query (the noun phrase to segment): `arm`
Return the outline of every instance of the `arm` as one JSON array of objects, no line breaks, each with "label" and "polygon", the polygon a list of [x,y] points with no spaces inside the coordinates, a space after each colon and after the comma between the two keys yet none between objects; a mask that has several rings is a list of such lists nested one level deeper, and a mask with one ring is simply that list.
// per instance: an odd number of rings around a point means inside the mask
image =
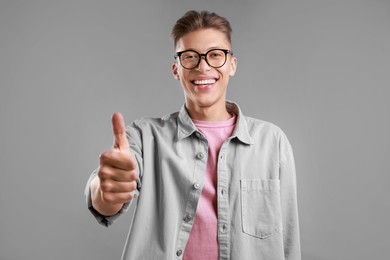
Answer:
[{"label": "arm", "polygon": [[286,136],[283,133],[280,138],[280,166],[279,171],[281,187],[281,201],[283,228],[284,251],[286,260],[301,260],[299,227],[297,199],[297,192],[296,173],[293,152],[290,144]]},{"label": "arm", "polygon": [[100,223],[107,225],[111,223],[106,217],[113,216],[120,212],[122,208],[132,200],[137,187],[136,181],[138,178],[136,167],[136,162],[130,151],[129,144],[126,135],[123,118],[121,114],[117,113],[113,115],[112,121],[114,136],[114,146],[100,155],[100,166],[91,176],[86,188],[87,202],[88,206],[93,214],[100,219]]}]

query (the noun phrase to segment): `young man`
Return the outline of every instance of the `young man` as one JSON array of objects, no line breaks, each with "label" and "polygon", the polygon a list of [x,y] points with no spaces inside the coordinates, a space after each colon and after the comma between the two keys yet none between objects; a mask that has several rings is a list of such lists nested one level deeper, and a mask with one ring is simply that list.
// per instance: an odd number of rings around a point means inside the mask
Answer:
[{"label": "young man", "polygon": [[235,74],[237,62],[231,49],[231,28],[228,21],[214,13],[190,11],[177,21],[171,32],[176,51],[175,61],[172,67],[173,76],[180,82],[185,94],[185,103],[180,111],[158,119],[146,118],[135,121],[125,129],[123,117],[117,112],[113,116],[114,147],[100,155],[100,166],[91,176],[86,189],[88,207],[101,224],[108,226],[133,203],[133,220],[122,259],[235,259],[300,260],[300,250],[294,158],[290,144],[283,132],[273,124],[244,116],[236,104],[226,101],[226,91],[230,77]]}]

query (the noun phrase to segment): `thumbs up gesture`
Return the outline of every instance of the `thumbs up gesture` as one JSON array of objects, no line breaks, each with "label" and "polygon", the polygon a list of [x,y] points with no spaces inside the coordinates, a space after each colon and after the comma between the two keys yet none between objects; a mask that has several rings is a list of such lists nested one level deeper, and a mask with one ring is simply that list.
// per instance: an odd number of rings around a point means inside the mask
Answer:
[{"label": "thumbs up gesture", "polygon": [[123,117],[120,113],[114,113],[112,117],[112,123],[114,139],[114,144],[112,148],[104,152],[100,156],[100,166],[97,175],[91,183],[91,188],[92,204],[95,209],[103,215],[110,216],[118,212],[123,206],[123,204],[129,202],[134,196],[134,191],[136,190],[137,186],[138,173],[136,171],[136,162],[131,153],[126,135],[125,125]]}]

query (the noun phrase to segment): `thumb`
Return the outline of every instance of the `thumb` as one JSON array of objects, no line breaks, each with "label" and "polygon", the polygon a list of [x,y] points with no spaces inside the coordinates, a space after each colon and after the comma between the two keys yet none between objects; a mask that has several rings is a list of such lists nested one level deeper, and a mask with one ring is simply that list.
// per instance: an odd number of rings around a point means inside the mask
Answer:
[{"label": "thumb", "polygon": [[124,119],[121,113],[117,112],[113,114],[112,119],[112,123],[114,139],[114,147],[119,149],[120,150],[128,150],[129,146],[128,141],[126,135],[125,124]]}]

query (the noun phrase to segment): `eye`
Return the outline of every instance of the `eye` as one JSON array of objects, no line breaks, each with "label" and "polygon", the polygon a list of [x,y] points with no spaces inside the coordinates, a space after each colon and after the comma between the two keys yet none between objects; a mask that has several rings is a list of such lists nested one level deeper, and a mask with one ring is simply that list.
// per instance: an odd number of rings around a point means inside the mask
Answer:
[{"label": "eye", "polygon": [[215,57],[219,57],[223,56],[219,53],[214,52],[210,54],[212,55],[210,56]]},{"label": "eye", "polygon": [[196,58],[192,55],[182,55],[182,59],[191,59]]},{"label": "eye", "polygon": [[209,58],[213,58],[214,59],[224,57],[224,55],[225,55],[223,51],[217,50],[213,50],[209,52],[208,55]]},{"label": "eye", "polygon": [[181,59],[184,60],[193,60],[198,58],[198,57],[197,53],[190,51],[188,51],[181,54]]}]

